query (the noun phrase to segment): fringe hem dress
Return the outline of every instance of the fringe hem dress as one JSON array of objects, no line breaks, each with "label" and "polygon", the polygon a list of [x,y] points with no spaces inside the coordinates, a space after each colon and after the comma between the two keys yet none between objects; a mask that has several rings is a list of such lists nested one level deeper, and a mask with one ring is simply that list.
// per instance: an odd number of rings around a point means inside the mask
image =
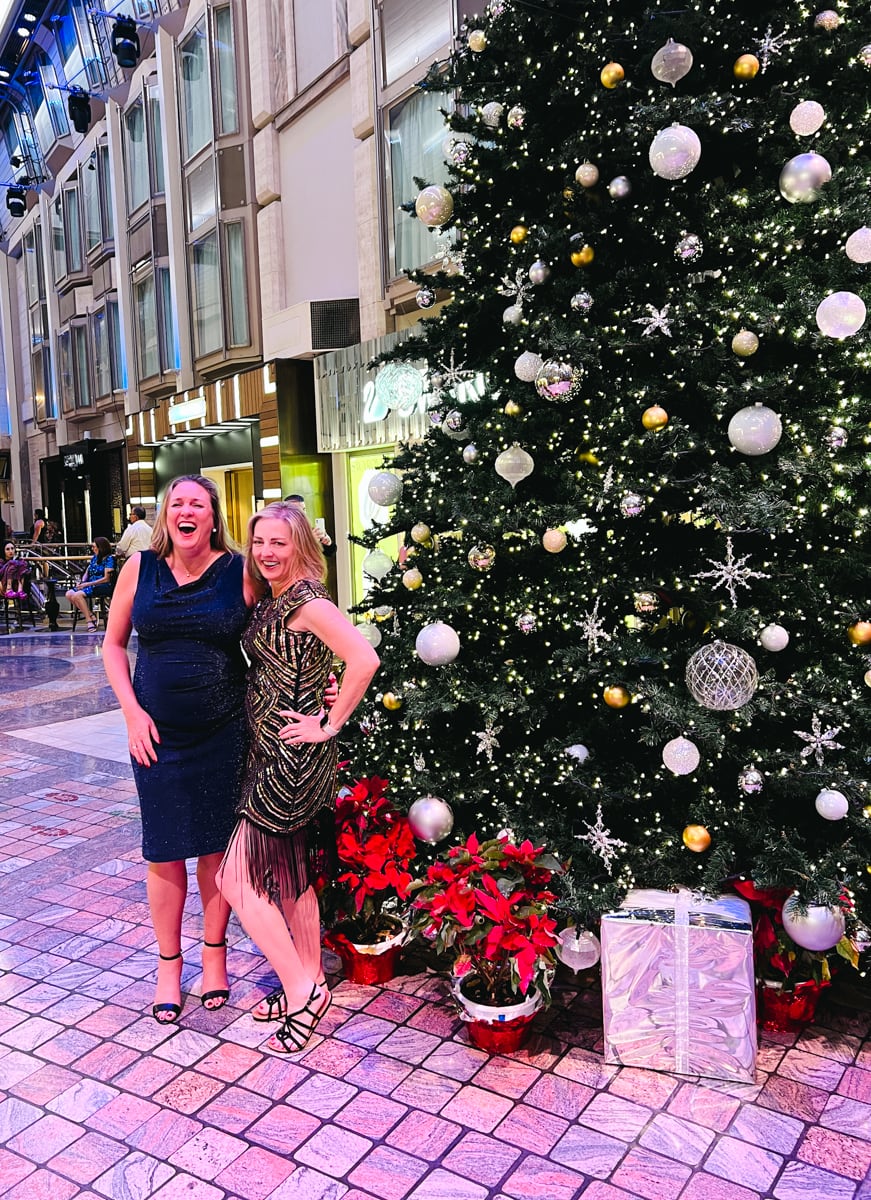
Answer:
[{"label": "fringe hem dress", "polygon": [[237,812],[241,819],[234,838],[244,845],[253,890],[278,904],[282,898],[295,899],[311,885],[336,873],[335,809],[337,749],[334,737],[319,743],[286,744],[277,735],[287,722],[279,712],[290,709],[309,716],[321,710],[332,662],[332,650],[313,633],[288,628],[287,620],[298,608],[310,600],[330,597],[320,582],[300,580],[276,598],[266,597],[255,607],[242,642],[250,662],[246,698],[249,746],[242,796]]}]

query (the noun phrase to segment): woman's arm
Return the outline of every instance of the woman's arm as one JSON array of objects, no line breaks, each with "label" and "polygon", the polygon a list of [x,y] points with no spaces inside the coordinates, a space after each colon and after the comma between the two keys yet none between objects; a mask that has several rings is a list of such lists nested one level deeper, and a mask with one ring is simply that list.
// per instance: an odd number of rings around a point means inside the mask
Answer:
[{"label": "woman's arm", "polygon": [[160,742],[158,731],[152,719],[138,703],[133,689],[127,648],[132,630],[132,607],[138,581],[140,556],[137,552],[125,564],[120,573],[111,604],[102,651],[103,662],[108,680],[118,700],[127,725],[130,752],[137,762],[145,766],[158,759],[153,745]]},{"label": "woman's arm", "polygon": [[291,628],[312,632],[332,650],[346,665],[337,699],[329,713],[328,729],[321,725],[322,714],[304,715],[289,710],[281,715],[288,716],[288,724],[280,735],[288,743],[324,741],[338,732],[350,717],[363,697],[380,664],[380,660],[370,644],[328,599],[310,600],[298,610]]},{"label": "woman's arm", "polygon": [[95,565],[103,568],[103,575],[97,578],[93,578],[88,582],[92,585],[108,584],[111,580],[114,570],[114,557],[108,556],[102,563],[97,562]]}]

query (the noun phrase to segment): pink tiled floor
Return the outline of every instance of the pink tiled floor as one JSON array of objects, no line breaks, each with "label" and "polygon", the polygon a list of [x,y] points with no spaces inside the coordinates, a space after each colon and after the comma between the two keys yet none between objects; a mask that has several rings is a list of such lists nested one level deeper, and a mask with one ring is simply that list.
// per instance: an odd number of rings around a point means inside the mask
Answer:
[{"label": "pink tiled floor", "polygon": [[[155,968],[129,768],[0,735],[0,1196],[15,1200],[499,1200],[871,1200],[871,1013],[828,1003],[815,1027],[800,1035],[763,1037],[756,1085],[737,1086],[602,1064],[599,1000],[592,981],[563,980],[527,1051],[495,1059],[469,1046],[439,978],[418,967],[385,988],[353,986],[331,972],[336,1003],[309,1050],[285,1059],[265,1050],[270,1027],[253,1023],[247,1010],[273,985],[270,972],[237,925],[231,925],[232,1003],[216,1013],[199,1006],[201,924],[193,898],[185,925],[185,1008],[180,1027],[160,1028],[147,1015]],[[78,692],[94,656],[72,657]],[[23,703],[39,706],[40,688],[25,688]]]}]

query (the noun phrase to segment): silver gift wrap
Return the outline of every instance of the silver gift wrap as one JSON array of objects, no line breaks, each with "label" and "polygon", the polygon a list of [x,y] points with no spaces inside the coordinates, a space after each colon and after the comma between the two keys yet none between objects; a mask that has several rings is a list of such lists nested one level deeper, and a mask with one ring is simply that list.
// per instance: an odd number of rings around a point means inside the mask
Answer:
[{"label": "silver gift wrap", "polygon": [[748,1083],[755,1081],[756,1029],[752,923],[748,903],[737,897],[702,898],[686,890],[676,893],[647,890],[630,891],[619,911],[603,915],[601,929],[605,1062]]}]

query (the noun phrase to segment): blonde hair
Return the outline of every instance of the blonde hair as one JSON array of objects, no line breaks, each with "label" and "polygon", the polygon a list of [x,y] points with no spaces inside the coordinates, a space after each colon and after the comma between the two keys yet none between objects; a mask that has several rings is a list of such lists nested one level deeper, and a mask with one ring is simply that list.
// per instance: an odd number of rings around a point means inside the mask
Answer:
[{"label": "blonde hair", "polygon": [[287,525],[294,569],[293,574],[295,582],[301,579],[323,582],[326,575],[326,566],[320,543],[314,534],[305,514],[294,504],[282,501],[269,504],[251,517],[248,525],[246,555],[246,563],[249,574],[258,581],[265,582],[253,558],[252,547],[255,530],[261,519],[281,520]]},{"label": "blonde hair", "polygon": [[218,489],[212,480],[199,474],[189,474],[176,477],[171,480],[164,493],[153,531],[151,542],[151,549],[159,558],[164,559],[173,551],[173,545],[168,526],[168,511],[170,499],[175,488],[182,483],[189,482],[199,485],[208,495],[211,503],[213,526],[210,542],[212,550],[237,552],[237,548],[229,532],[221,507]]}]

